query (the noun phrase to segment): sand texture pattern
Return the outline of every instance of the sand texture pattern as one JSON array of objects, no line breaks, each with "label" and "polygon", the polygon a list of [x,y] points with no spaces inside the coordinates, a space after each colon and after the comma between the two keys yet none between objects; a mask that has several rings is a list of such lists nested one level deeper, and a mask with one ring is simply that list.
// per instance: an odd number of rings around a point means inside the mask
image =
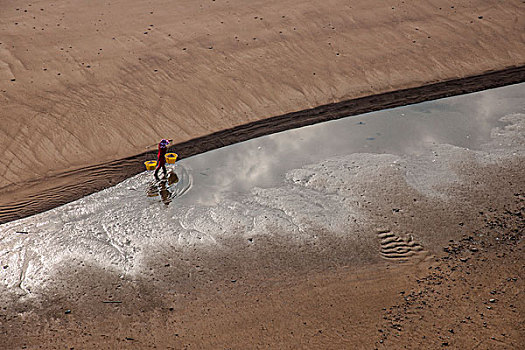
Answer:
[{"label": "sand texture pattern", "polygon": [[[169,1],[133,2],[120,0],[111,2],[43,1],[0,4],[0,212],[3,222],[61,204],[115,183],[142,169],[140,155],[161,137],[173,138],[176,145],[268,118],[333,103],[477,75],[525,65],[525,8],[521,1],[496,2],[480,0],[454,5],[445,0],[395,2],[330,0],[320,3],[316,1]],[[244,138],[271,132],[294,114],[248,131]],[[219,133],[212,141],[212,146],[192,143],[196,152],[239,140]],[[523,81],[523,69],[511,72],[509,80]],[[409,103],[412,99],[398,99],[397,103]],[[486,82],[478,84],[477,89],[491,85]],[[430,93],[420,98],[434,98],[435,94]],[[465,91],[461,86],[451,93]]]},{"label": "sand texture pattern", "polygon": [[129,181],[140,181],[142,174],[118,185],[59,208],[1,226],[0,341],[8,349],[225,349],[519,349],[523,341],[524,286],[523,235],[525,231],[524,124],[523,114],[513,114],[514,122],[493,130],[492,140],[477,151],[445,144],[433,145],[421,154],[401,158],[387,154],[355,154],[323,160],[290,171],[281,185],[240,196],[236,194],[210,207],[176,205],[162,210],[147,205],[148,216],[143,214],[139,201],[127,201],[128,208],[121,206],[123,192],[132,193]]}]

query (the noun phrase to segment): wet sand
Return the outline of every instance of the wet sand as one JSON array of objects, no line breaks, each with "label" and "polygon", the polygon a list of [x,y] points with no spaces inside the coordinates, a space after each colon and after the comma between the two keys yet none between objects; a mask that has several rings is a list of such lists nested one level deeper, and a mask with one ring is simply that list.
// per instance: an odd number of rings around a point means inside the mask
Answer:
[{"label": "wet sand", "polygon": [[[520,1],[510,1],[500,4],[480,0],[456,6],[441,0],[424,3],[410,1],[392,5],[381,2],[358,1],[351,4],[338,0],[332,0],[320,7],[315,1],[241,2],[236,1],[132,3],[118,2],[83,5],[69,2],[50,3],[43,1],[15,5],[3,4],[0,13],[0,26],[5,29],[0,46],[0,90],[1,116],[0,161],[5,170],[0,174],[0,220],[4,222],[57,206],[116,183],[140,170],[145,150],[161,137],[173,138],[184,156],[285,128],[360,112],[522,81],[525,47],[523,38],[524,10]],[[424,90],[410,90],[410,95],[376,95],[425,86]],[[463,78],[477,75],[481,78],[464,85]],[[482,75],[491,71],[504,71],[501,75]]]},{"label": "wet sand", "polygon": [[[330,348],[405,348],[414,349],[443,347],[518,348],[524,339],[521,331],[525,306],[521,296],[523,288],[523,244],[525,200],[522,158],[483,165],[474,161],[463,163],[460,172],[467,180],[445,188],[450,199],[445,202],[424,195],[395,182],[385,190],[375,191],[377,179],[370,179],[366,199],[360,204],[373,220],[363,222],[363,230],[377,236],[371,245],[350,246],[348,241],[316,231],[318,238],[291,247],[288,239],[279,235],[258,236],[251,242],[242,236],[220,239],[216,250],[206,252],[193,246],[184,247],[168,244],[153,248],[147,261],[137,274],[124,276],[110,267],[101,266],[94,261],[73,259],[59,268],[38,298],[23,293],[16,299],[5,298],[10,294],[3,290],[0,341],[9,348],[82,348],[93,349],[130,348]],[[399,256],[392,245],[402,244],[409,249]]]}]

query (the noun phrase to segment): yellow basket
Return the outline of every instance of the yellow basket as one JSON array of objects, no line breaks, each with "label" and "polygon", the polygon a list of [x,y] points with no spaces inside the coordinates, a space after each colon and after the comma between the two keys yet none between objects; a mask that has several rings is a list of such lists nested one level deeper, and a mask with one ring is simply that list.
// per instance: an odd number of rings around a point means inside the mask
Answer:
[{"label": "yellow basket", "polygon": [[173,164],[175,163],[178,156],[176,153],[166,153],[165,156],[166,162],[169,164]]},{"label": "yellow basket", "polygon": [[153,170],[155,169],[157,165],[157,161],[148,161],[144,162],[144,164],[147,170],[150,171],[148,170]]}]

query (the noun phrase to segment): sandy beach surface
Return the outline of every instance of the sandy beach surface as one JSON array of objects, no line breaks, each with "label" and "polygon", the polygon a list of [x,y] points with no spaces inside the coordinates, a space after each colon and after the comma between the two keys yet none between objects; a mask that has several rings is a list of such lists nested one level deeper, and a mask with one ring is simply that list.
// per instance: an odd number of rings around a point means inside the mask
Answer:
[{"label": "sandy beach surface", "polygon": [[[0,340],[6,349],[151,349],[231,348],[236,349],[268,348],[347,349],[428,349],[443,348],[519,349],[524,340],[523,327],[525,307],[523,295],[523,241],[525,206],[523,155],[514,161],[497,160],[483,165],[472,159],[454,171],[464,180],[439,189],[448,195],[446,200],[425,195],[399,180],[395,171],[381,173],[389,185],[377,190],[380,174],[358,182],[356,190],[367,194],[356,204],[369,220],[359,220],[359,229],[354,232],[326,232],[318,229],[305,230],[303,239],[285,229],[257,235],[223,232],[209,250],[203,243],[181,244],[181,237],[162,244],[142,246],[148,253],[134,273],[121,273],[121,266],[113,266],[96,259],[102,252],[93,239],[93,259],[89,247],[78,253],[85,243],[83,238],[69,248],[72,253],[60,263],[51,255],[41,255],[47,240],[56,245],[56,259],[64,255],[59,237],[40,236],[37,228],[46,229],[44,218],[34,220],[37,226],[25,233],[15,233],[23,223],[8,227],[4,236],[5,248],[16,252],[8,261],[2,256],[3,273],[21,271],[21,278],[6,282],[16,284],[7,288],[3,284],[0,317]],[[323,181],[329,181],[332,171],[318,172],[312,185],[324,186]],[[83,220],[73,226],[80,236]],[[205,227],[209,215],[202,215],[201,229]],[[107,217],[100,217],[102,227],[108,227]],[[231,221],[228,217],[216,217],[217,222]],[[113,238],[118,246],[126,236]],[[215,223],[216,231],[225,226]],[[77,204],[81,216],[85,209]]]},{"label": "sandy beach surface", "polygon": [[[162,137],[173,138],[176,144],[255,121],[332,103],[481,74],[525,65],[525,10],[522,1],[495,2],[478,0],[456,5],[444,0],[426,1],[327,1],[320,5],[317,1],[210,1],[97,2],[61,1],[2,2],[0,13],[0,161],[3,169],[0,175],[0,213],[4,221],[50,208],[111,185],[141,170],[141,154]],[[511,77],[478,81],[474,86],[439,87],[452,94],[523,79],[523,69],[510,72]],[[240,138],[221,134],[207,141],[193,142],[189,154],[236,141]],[[436,91],[416,92],[412,96],[390,97],[391,104],[436,97]],[[283,120],[243,131],[245,137],[272,132]]]},{"label": "sandy beach surface", "polygon": [[[146,2],[124,1],[70,1],[0,2],[0,278],[0,343],[7,349],[191,349],[210,348],[409,349],[441,348],[517,349],[525,342],[523,236],[525,229],[525,198],[523,114],[517,114],[494,129],[490,142],[478,151],[437,143],[432,149],[412,157],[362,154],[324,160],[315,158],[310,165],[287,172],[284,187],[257,191],[253,197],[265,232],[247,237],[245,201],[228,202],[210,212],[193,212],[180,226],[192,234],[160,244],[152,229],[147,246],[134,243],[133,228],[149,222],[142,217],[124,223],[111,209],[100,216],[92,215],[87,195],[106,187],[109,192],[95,193],[105,204],[129,189],[116,184],[139,171],[160,137],[172,138],[182,158],[232,143],[281,130],[358,113],[523,81],[525,77],[525,6],[521,1],[452,3],[448,1],[290,1],[155,1]],[[127,234],[109,239],[111,248],[96,245],[107,238],[81,240],[80,236],[123,231]],[[212,241],[221,249],[210,249],[199,234],[218,230]],[[313,227],[307,217],[312,213],[334,218]],[[79,241],[71,246],[61,233],[79,233]],[[82,197],[76,202],[36,216],[30,216]],[[141,248],[139,263],[130,258]],[[306,197],[303,210],[294,201]]]}]

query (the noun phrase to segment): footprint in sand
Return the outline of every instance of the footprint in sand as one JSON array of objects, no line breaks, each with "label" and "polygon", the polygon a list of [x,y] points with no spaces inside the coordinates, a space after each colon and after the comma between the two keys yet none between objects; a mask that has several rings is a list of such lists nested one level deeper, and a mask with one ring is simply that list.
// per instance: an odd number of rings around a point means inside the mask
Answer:
[{"label": "footprint in sand", "polygon": [[421,260],[428,256],[428,252],[418,243],[414,241],[412,235],[407,235],[403,238],[388,230],[378,230],[377,234],[380,241],[380,253],[383,258],[392,261],[407,261],[412,258],[417,257]]}]

